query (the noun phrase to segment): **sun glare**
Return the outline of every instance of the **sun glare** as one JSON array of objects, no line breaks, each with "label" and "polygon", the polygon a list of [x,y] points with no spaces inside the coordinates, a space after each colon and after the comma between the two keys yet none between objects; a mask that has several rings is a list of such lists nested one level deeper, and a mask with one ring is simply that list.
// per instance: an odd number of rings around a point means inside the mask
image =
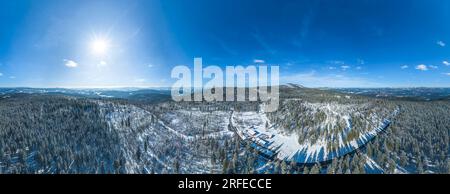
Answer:
[{"label": "sun glare", "polygon": [[96,39],[91,42],[91,51],[96,55],[105,55],[107,52],[109,48],[109,42],[107,40],[103,39]]}]

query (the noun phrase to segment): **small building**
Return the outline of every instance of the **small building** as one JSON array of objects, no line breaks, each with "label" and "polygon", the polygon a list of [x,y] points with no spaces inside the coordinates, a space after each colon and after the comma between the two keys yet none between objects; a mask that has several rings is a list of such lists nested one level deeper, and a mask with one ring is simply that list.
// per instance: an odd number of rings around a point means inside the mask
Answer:
[{"label": "small building", "polygon": [[258,132],[252,129],[248,130],[247,129],[247,133],[252,136],[256,136],[258,133]]}]

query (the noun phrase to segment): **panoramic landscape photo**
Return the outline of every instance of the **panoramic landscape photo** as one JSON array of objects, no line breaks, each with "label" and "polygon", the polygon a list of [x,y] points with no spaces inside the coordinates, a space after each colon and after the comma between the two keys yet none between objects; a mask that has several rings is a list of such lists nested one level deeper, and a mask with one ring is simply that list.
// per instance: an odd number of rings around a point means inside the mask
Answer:
[{"label": "panoramic landscape photo", "polygon": [[264,0],[51,0],[5,0],[0,2],[0,174],[450,174],[450,1],[430,0],[363,1],[357,0],[338,1],[306,0],[284,1]]}]

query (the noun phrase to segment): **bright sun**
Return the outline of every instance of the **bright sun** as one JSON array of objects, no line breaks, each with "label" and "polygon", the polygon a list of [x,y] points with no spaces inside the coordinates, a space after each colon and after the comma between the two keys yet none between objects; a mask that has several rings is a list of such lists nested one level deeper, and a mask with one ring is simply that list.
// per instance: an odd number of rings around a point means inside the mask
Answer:
[{"label": "bright sun", "polygon": [[98,55],[102,55],[106,54],[109,48],[109,42],[107,40],[103,39],[96,39],[91,42],[91,49],[93,53],[94,54]]}]

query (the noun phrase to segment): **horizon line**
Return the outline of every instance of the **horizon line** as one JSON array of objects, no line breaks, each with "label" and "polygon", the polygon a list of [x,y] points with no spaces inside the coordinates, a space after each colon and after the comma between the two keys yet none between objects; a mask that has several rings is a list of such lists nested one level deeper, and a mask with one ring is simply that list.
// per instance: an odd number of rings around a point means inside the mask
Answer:
[{"label": "horizon line", "polygon": [[[132,88],[144,89],[155,88],[170,88],[173,86],[0,86],[0,89],[26,88],[33,89],[111,89]],[[416,88],[450,88],[450,86],[389,86],[369,87],[359,86],[337,87],[327,86],[311,87],[299,84],[294,84],[293,86],[291,82],[286,84],[281,84],[278,86],[282,86],[301,87],[313,89],[324,89],[328,88],[333,89],[384,89],[388,88],[393,89]],[[194,88],[196,87],[192,87],[190,88]],[[244,87],[247,88],[249,87]]]}]

